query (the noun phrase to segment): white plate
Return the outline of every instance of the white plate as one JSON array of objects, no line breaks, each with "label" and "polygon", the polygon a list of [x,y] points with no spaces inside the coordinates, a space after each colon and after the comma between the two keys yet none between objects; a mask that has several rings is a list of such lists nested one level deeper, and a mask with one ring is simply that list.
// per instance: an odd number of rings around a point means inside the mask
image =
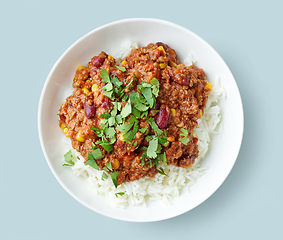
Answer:
[{"label": "white plate", "polygon": [[[73,44],[56,62],[48,76],[41,95],[38,112],[38,128],[42,148],[50,168],[56,178],[68,193],[85,206],[103,215],[116,219],[135,222],[147,222],[168,219],[186,212],[201,204],[217,190],[229,174],[236,160],[241,145],[243,132],[243,111],[241,99],[237,85],[228,67],[216,51],[202,39],[187,29],[166,21],[154,19],[127,19],[105,25],[90,32]],[[191,52],[197,61],[196,66],[204,69],[208,79],[213,79],[220,74],[227,93],[227,98],[221,101],[222,120],[225,132],[221,135],[214,136],[210,149],[201,165],[209,168],[196,184],[191,187],[191,191],[183,194],[174,200],[172,206],[166,207],[154,202],[149,204],[146,208],[137,206],[124,209],[116,209],[111,207],[103,196],[95,195],[85,179],[75,176],[71,170],[62,166],[61,160],[66,150],[63,143],[64,136],[58,125],[58,119],[56,112],[67,96],[71,94],[70,88],[76,68],[80,65],[85,65],[95,55],[103,51],[111,54],[119,48],[121,44],[129,39],[141,46],[161,41],[175,49],[181,62]]]}]

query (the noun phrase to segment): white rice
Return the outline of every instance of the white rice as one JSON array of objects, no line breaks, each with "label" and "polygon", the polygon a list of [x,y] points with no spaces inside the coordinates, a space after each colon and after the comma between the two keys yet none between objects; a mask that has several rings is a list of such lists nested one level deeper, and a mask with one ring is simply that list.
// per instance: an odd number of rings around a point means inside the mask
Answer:
[{"label": "white rice", "polygon": [[[220,111],[220,107],[217,105],[220,99],[226,96],[224,88],[221,84],[220,77],[217,77],[212,85],[213,87],[208,99],[207,105],[202,118],[198,120],[199,123],[194,132],[194,134],[198,139],[199,156],[193,165],[186,169],[169,165],[164,170],[169,177],[159,174],[152,178],[147,177],[133,182],[129,182],[119,185],[117,189],[114,186],[110,176],[105,181],[101,180],[103,171],[98,171],[89,166],[84,164],[84,160],[79,153],[72,149],[69,140],[67,144],[76,158],[74,159],[75,165],[71,167],[75,175],[83,177],[87,180],[92,187],[95,193],[104,195],[112,206],[123,208],[129,205],[141,205],[146,206],[146,201],[159,201],[166,206],[171,205],[171,200],[180,195],[181,190],[188,190],[207,170],[207,168],[201,166],[201,161],[204,157],[208,149],[211,138],[211,134],[218,134],[218,126],[221,119]],[[129,41],[125,43],[120,52],[111,55],[120,61],[123,57],[127,56],[132,49],[138,47],[136,44]],[[193,64],[196,62],[193,56],[191,55],[183,62]],[[125,192],[125,194],[116,196],[117,192]]]}]

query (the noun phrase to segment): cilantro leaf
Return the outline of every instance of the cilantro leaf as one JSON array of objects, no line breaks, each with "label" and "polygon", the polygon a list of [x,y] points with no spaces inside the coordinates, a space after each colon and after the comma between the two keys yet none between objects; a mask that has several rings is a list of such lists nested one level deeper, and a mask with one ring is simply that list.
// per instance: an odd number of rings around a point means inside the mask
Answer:
[{"label": "cilantro leaf", "polygon": [[114,126],[116,122],[115,117],[114,118],[113,116],[108,119],[109,126]]},{"label": "cilantro leaf", "polygon": [[112,102],[113,106],[113,108],[111,112],[111,116],[115,117],[117,115],[118,109],[120,112],[121,108],[121,103],[119,102]]},{"label": "cilantro leaf", "polygon": [[165,169],[167,166],[167,161],[165,152],[164,151],[163,158],[163,162]]},{"label": "cilantro leaf", "polygon": [[180,136],[184,136],[184,137],[179,139],[179,141],[185,145],[186,145],[190,142],[190,138],[188,137],[189,133],[189,130],[185,129],[186,128],[181,128],[181,132],[183,133],[180,133]]},{"label": "cilantro leaf", "polygon": [[168,177],[169,176],[165,173],[163,168],[161,168],[157,169],[157,170],[159,174],[164,175]]},{"label": "cilantro leaf", "polygon": [[148,145],[147,151],[146,153],[148,158],[156,158],[157,156],[156,152],[157,150],[158,145],[158,141],[157,137],[154,136],[152,139],[152,140],[149,141],[149,147]]},{"label": "cilantro leaf", "polygon": [[121,124],[122,122],[122,118],[120,114],[115,117],[117,124]]},{"label": "cilantro leaf", "polygon": [[107,162],[109,163],[106,163],[106,167],[111,171],[113,171],[112,165],[111,162]]},{"label": "cilantro leaf", "polygon": [[[105,113],[100,115],[100,118],[103,118],[108,119],[112,116],[108,113],[106,111]],[[93,128],[93,130],[94,130],[94,129]]]},{"label": "cilantro leaf", "polygon": [[110,173],[113,183],[116,189],[118,185],[118,171],[114,171]]},{"label": "cilantro leaf", "polygon": [[115,66],[115,67],[123,72],[127,71],[126,70],[126,68],[122,66]]},{"label": "cilantro leaf", "polygon": [[119,89],[123,84],[123,82],[119,81],[119,79],[118,78],[114,76],[114,77],[111,78],[111,82]]},{"label": "cilantro leaf", "polygon": [[151,88],[144,88],[142,91],[142,93],[146,100],[149,104],[150,107],[152,108],[154,104],[154,101],[152,93]]},{"label": "cilantro leaf", "polygon": [[131,102],[133,102],[134,104],[135,98],[137,93],[133,91],[130,93],[129,99],[130,97]]},{"label": "cilantro leaf", "polygon": [[190,139],[186,137],[182,138],[178,140],[185,145],[187,145],[190,141]]},{"label": "cilantro leaf", "polygon": [[147,131],[148,127],[147,125],[146,127],[139,129],[139,132],[143,133],[143,134]]},{"label": "cilantro leaf", "polygon": [[103,87],[101,88],[107,91],[108,92],[112,90],[113,88],[113,87],[112,83],[109,83],[107,84]]},{"label": "cilantro leaf", "polygon": [[121,117],[124,118],[130,115],[132,111],[131,101],[129,100],[126,104],[124,108],[122,109],[121,113]]},{"label": "cilantro leaf", "polygon": [[143,100],[143,97],[140,96],[140,94],[136,94],[135,100],[134,103],[134,107],[138,110],[142,112],[143,112],[149,109],[149,106],[146,106],[146,105]]},{"label": "cilantro leaf", "polygon": [[122,196],[126,193],[124,192],[119,192],[115,193],[115,196],[118,197],[118,195]]},{"label": "cilantro leaf", "polygon": [[105,69],[103,69],[102,71],[101,69],[100,76],[102,78],[103,82],[107,83],[111,83],[110,78],[110,77],[107,70]]},{"label": "cilantro leaf", "polygon": [[153,86],[145,81],[142,81],[142,86],[145,88],[150,88]]},{"label": "cilantro leaf", "polygon": [[92,154],[92,152],[89,152],[88,155],[88,159],[86,163],[85,161],[85,165],[88,165],[92,167],[97,170],[99,170],[99,168]]},{"label": "cilantro leaf", "polygon": [[166,136],[161,136],[163,137],[159,137],[158,140],[159,144],[160,144],[166,147],[169,145],[169,141],[166,140]]},{"label": "cilantro leaf", "polygon": [[105,179],[108,179],[108,177],[106,173],[104,172],[103,171],[102,178],[101,178],[103,182]]},{"label": "cilantro leaf", "polygon": [[[127,100],[129,96],[130,95],[125,94],[127,95],[125,95],[122,97],[122,101],[125,101],[123,102],[127,101]],[[121,97],[120,96],[120,98],[121,98]]]},{"label": "cilantro leaf", "polygon": [[127,139],[129,141],[130,141],[135,138],[135,136],[138,130],[138,124],[137,126],[138,122],[136,122],[134,126],[133,130]]},{"label": "cilantro leaf", "polygon": [[108,142],[107,143],[105,142],[101,143],[100,142],[100,146],[102,146],[108,153],[112,151],[114,148],[113,144],[112,144]]},{"label": "cilantro leaf", "polygon": [[104,156],[101,151],[101,149],[97,148],[99,149],[96,149],[90,152],[91,156],[94,156],[92,157],[96,160],[102,159]]},{"label": "cilantro leaf", "polygon": [[117,126],[117,130],[123,133],[126,133],[132,128],[133,124],[131,123],[129,124],[125,124],[119,125]]},{"label": "cilantro leaf", "polygon": [[140,118],[141,114],[141,112],[134,107],[132,109],[132,114],[138,118]]},{"label": "cilantro leaf", "polygon": [[150,118],[148,119],[147,120],[147,121],[151,127],[157,134],[157,135],[161,135],[163,132],[158,126],[155,121],[154,118]]},{"label": "cilantro leaf", "polygon": [[105,130],[106,137],[111,138],[112,138],[116,135],[116,131],[115,131],[114,127],[110,127]]},{"label": "cilantro leaf", "polygon": [[114,100],[115,98],[113,94],[114,93],[112,89],[111,91],[108,91],[104,92],[105,96],[107,96],[109,99]]},{"label": "cilantro leaf", "polygon": [[159,79],[154,78],[151,80],[152,88],[152,92],[155,97],[158,97],[160,84],[158,80]]},{"label": "cilantro leaf", "polygon": [[64,156],[65,162],[69,164],[65,164],[68,166],[73,166],[75,163],[72,161],[73,157],[71,150],[69,150]]}]

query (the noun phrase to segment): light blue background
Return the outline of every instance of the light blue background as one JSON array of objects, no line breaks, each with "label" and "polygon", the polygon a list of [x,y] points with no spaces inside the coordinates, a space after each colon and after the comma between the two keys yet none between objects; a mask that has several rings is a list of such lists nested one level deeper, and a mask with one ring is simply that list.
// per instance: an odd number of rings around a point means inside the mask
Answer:
[{"label": "light blue background", "polygon": [[[283,210],[282,171],[283,167],[282,146],[282,56],[283,32],[282,1],[242,1],[164,1],[100,1],[37,1],[1,1],[0,23],[1,27],[0,63],[1,69],[1,117],[0,218],[0,239],[19,239],[23,240],[56,239],[188,239],[282,239],[282,218]],[[169,220],[152,223],[131,223],[114,220],[100,215],[86,208],[70,196],[60,185],[52,174],[43,155],[39,141],[37,127],[37,109],[41,91],[47,76],[53,65],[65,50],[78,39],[90,31],[109,22],[130,17],[145,17],[158,18],[174,22],[193,31],[214,47],[227,63],[235,78],[240,90],[244,106],[245,118],[245,128],[243,142],[236,164],[224,184],[204,203],[187,213]]]}]

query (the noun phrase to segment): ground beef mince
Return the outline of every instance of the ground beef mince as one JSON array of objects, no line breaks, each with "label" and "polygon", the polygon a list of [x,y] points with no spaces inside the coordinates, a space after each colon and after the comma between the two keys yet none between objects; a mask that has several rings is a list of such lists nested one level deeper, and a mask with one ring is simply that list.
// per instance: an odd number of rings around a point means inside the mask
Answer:
[{"label": "ground beef mince", "polygon": [[[177,60],[176,52],[166,44],[160,42],[133,50],[128,56],[123,59],[121,66],[117,66],[114,58],[104,52],[92,58],[86,67],[80,66],[76,71],[73,81],[74,92],[61,106],[57,114],[59,118],[59,125],[70,140],[74,149],[81,153],[86,163],[89,159],[89,153],[97,148],[104,157],[95,159],[99,170],[105,169],[109,172],[116,171],[118,176],[118,184],[146,177],[154,177],[158,172],[158,167],[145,154],[148,148],[155,145],[150,143],[151,139],[158,132],[166,143],[158,150],[158,154],[166,155],[166,163],[185,168],[193,164],[198,156],[197,138],[193,137],[193,130],[197,125],[197,121],[202,115],[212,86],[206,82],[204,71],[194,66],[186,66]],[[138,116],[133,117],[135,107],[132,93],[138,93],[140,85],[147,83],[152,84],[153,79],[159,83],[159,92],[154,100],[154,105],[144,112],[140,111]],[[135,121],[133,135],[130,140],[125,140],[125,132],[119,131],[118,124],[110,124],[110,118],[113,114],[113,109],[119,105],[117,112],[122,114],[123,110],[128,104],[132,106],[132,113],[121,120],[125,127]],[[110,126],[114,129],[114,141],[104,136],[104,141],[109,141],[110,150],[105,149],[104,144],[99,144],[103,138],[98,133],[107,118]],[[106,78],[112,79],[113,83],[109,85],[102,76],[106,72]],[[117,90],[113,95],[106,94],[112,89]],[[182,141],[182,137],[186,137],[186,142]],[[118,92],[120,85],[122,90]]]}]

